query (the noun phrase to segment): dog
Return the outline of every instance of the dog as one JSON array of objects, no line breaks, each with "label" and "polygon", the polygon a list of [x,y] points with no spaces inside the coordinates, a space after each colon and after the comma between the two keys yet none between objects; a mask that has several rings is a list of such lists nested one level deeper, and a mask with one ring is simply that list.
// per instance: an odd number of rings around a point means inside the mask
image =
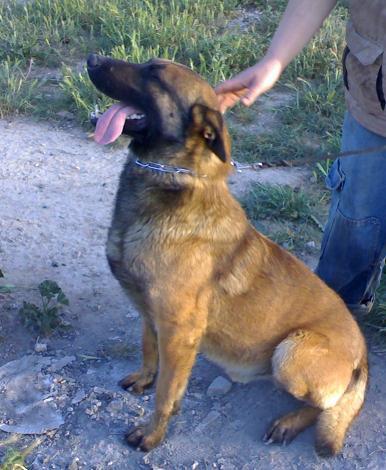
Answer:
[{"label": "dog", "polygon": [[141,313],[143,322],[143,363],[140,370],[125,377],[120,384],[139,394],[152,384],[157,374],[155,411],[149,423],[134,428],[127,435],[128,444],[147,452],[163,441],[170,417],[178,411],[197,353],[201,352],[224,369],[234,381],[247,382],[263,374],[271,374],[276,382],[294,397],[305,402],[305,406],[274,421],[263,438],[269,443],[286,443],[316,421],[316,450],[321,457],[335,455],[341,450],[348,427],[361,408],[364,400],[368,375],[366,344],[357,324],[341,299],[300,261],[254,229],[240,205],[229,192],[227,178],[233,170],[230,139],[213,88],[187,66],[156,58],[140,65],[92,54],[87,59],[89,77],[98,90],[118,102],[98,119],[94,140],[102,144],[112,143],[123,131],[131,136],[130,153],[121,175],[107,246],[107,257],[112,272]]}]

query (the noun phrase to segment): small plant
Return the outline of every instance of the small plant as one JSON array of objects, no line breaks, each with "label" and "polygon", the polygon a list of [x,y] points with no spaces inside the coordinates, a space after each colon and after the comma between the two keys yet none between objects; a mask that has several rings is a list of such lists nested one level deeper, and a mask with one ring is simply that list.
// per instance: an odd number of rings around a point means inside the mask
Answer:
[{"label": "small plant", "polygon": [[37,99],[39,85],[37,80],[31,80],[29,77],[29,71],[24,71],[24,68],[19,61],[13,61],[7,58],[0,63],[0,119],[14,112],[33,112],[34,103]]},{"label": "small plant", "polygon": [[313,172],[313,176],[315,180],[316,181],[323,181],[327,176],[333,162],[331,159],[326,159],[326,160],[319,162],[316,163],[316,168]]},{"label": "small plant", "polygon": [[27,470],[27,467],[25,465],[25,457],[24,453],[18,451],[13,449],[9,449],[6,453],[6,454],[3,461],[0,465],[0,470]]},{"label": "small plant", "polygon": [[61,325],[61,320],[59,316],[60,309],[65,305],[69,305],[69,302],[62,290],[56,282],[49,280],[44,280],[38,287],[41,298],[41,307],[29,302],[23,302],[23,305],[19,312],[21,315],[25,326],[37,330],[45,336]]},{"label": "small plant", "polygon": [[[6,449],[5,455],[3,459],[0,463],[0,470],[27,470],[25,459],[43,442],[44,438],[39,438],[34,441],[27,447],[22,450],[17,450],[11,447]],[[7,446],[11,444],[15,444],[19,439],[18,435],[14,434],[8,439],[0,441],[0,447]]]}]

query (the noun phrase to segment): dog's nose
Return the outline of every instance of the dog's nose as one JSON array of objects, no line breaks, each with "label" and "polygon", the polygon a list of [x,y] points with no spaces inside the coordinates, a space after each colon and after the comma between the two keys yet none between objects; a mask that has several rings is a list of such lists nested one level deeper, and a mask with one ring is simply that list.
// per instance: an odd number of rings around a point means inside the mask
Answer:
[{"label": "dog's nose", "polygon": [[87,62],[87,66],[90,68],[94,68],[100,65],[102,61],[102,57],[96,54],[91,53],[91,54],[88,55]]}]

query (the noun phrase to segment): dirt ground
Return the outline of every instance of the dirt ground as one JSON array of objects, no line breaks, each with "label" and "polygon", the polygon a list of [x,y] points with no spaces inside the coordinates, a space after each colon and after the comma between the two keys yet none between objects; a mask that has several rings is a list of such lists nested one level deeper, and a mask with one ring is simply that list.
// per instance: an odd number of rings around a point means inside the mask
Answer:
[{"label": "dirt ground", "polygon": [[[181,413],[173,419],[165,442],[158,448],[146,454],[130,449],[122,439],[128,427],[149,415],[154,403],[154,388],[140,398],[117,387],[117,380],[140,365],[140,320],[109,271],[104,254],[104,247],[118,176],[126,155],[126,147],[100,148],[83,131],[69,123],[58,125],[16,119],[11,121],[0,120],[0,267],[6,277],[6,283],[16,285],[13,294],[0,294],[0,430],[0,461],[7,447],[4,442],[17,431],[15,448],[22,448],[35,440],[39,431],[42,442],[27,459],[29,469],[199,469],[245,470],[256,469],[380,469],[385,467],[386,451],[386,392],[385,356],[379,352],[370,352],[371,375],[369,391],[364,409],[348,433],[343,453],[334,459],[324,460],[317,457],[313,449],[313,430],[307,430],[287,447],[263,445],[261,438],[272,419],[296,406],[295,400],[266,380],[245,385],[233,384],[212,397],[208,388],[216,377],[226,375],[200,356],[193,371]],[[35,352],[36,337],[22,326],[18,313],[23,300],[37,302],[36,286],[45,279],[53,279],[60,285],[71,302],[62,315],[71,328],[39,341],[47,345],[47,351]],[[270,169],[263,172],[245,171],[232,177],[231,189],[240,195],[250,181],[259,180],[297,185],[308,184],[310,175],[304,170],[294,169],[278,170]]]}]

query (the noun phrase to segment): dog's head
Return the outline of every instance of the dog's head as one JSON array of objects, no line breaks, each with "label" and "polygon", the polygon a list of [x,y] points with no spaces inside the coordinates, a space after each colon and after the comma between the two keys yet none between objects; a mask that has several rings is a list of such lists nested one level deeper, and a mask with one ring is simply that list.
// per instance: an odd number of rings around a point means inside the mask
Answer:
[{"label": "dog's head", "polygon": [[[198,75],[187,67],[167,60],[154,59],[142,64],[134,64],[98,55],[92,54],[87,59],[88,75],[98,90],[117,101],[98,121],[95,137],[98,143],[106,144],[115,140],[123,132],[132,137],[132,148],[143,157],[170,144],[183,147],[188,151],[183,154],[199,154],[203,157],[217,159],[217,163],[230,164],[230,139],[219,108],[213,88]],[[178,163],[188,165],[188,161]]]}]

